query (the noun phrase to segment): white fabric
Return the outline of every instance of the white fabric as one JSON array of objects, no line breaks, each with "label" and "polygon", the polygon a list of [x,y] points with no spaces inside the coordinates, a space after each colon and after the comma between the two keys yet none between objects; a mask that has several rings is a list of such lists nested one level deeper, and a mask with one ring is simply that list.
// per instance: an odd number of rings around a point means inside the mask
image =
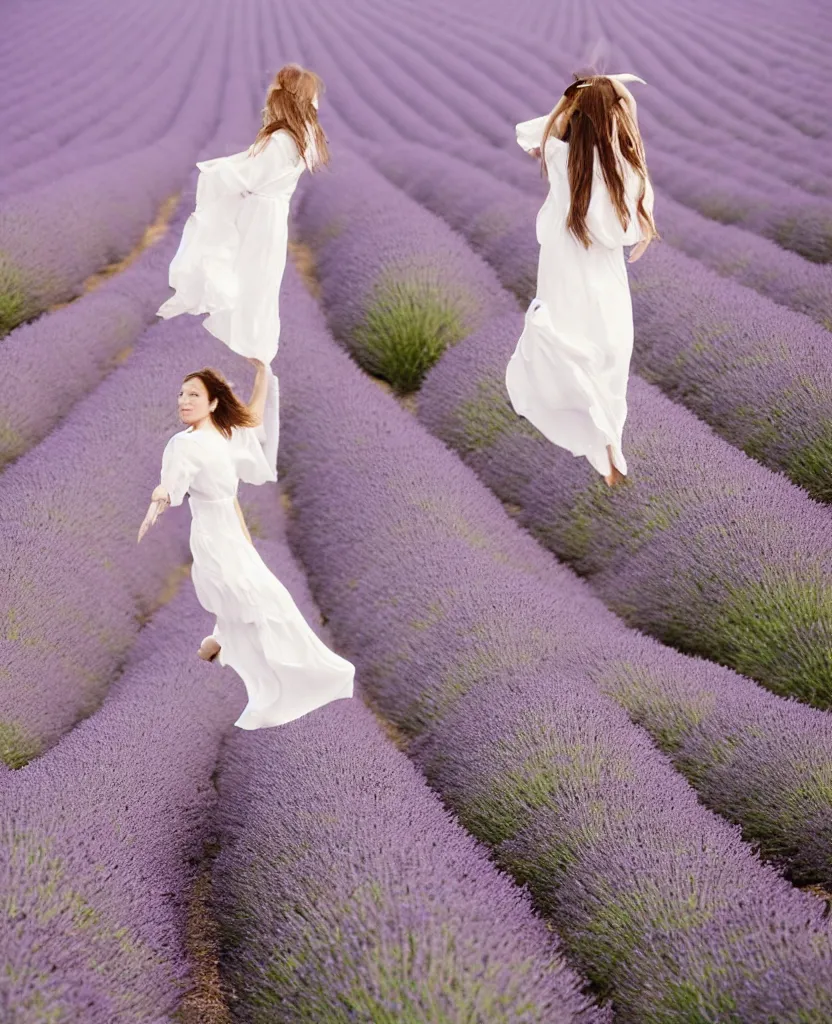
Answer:
[{"label": "white fabric", "polygon": [[[623,428],[627,412],[626,393],[633,338],[632,308],[623,247],[637,243],[644,236],[636,214],[640,179],[625,160],[622,165],[630,221],[626,230],[621,226],[604,181],[597,155],[591,196],[586,222],[593,242],[587,250],[566,227],[570,196],[567,172],[568,144],[550,135],[544,155],[550,180],[550,191],[538,215],[536,225],[540,254],[536,295],[527,312],[524,329],[506,372],[506,385],[514,410],[534,424],[551,442],[589,460],[597,472],[607,476],[611,470],[607,444],[612,446],[614,465],[625,475],[628,467],[621,449]],[[549,115],[516,126],[518,144],[528,151],[539,148]],[[652,210],[653,194],[648,181],[644,207]]]},{"label": "white fabric", "polygon": [[170,266],[169,284],[177,293],[160,307],[158,315],[167,319],[183,313],[210,313],[203,323],[210,332],[237,353],[271,363],[278,349],[280,328],[279,291],[287,256],[289,204],[305,165],[289,132],[275,132],[255,155],[248,151],[199,163],[195,210],[187,220],[177,253]]},{"label": "white fabric", "polygon": [[234,669],[245,684],[249,702],[234,725],[249,730],[284,724],[332,701],[353,696],[354,667],[327,648],[306,623],[287,590],[269,570],[243,532],[235,505],[238,480],[259,483],[275,479],[275,469],[252,428],[235,429],[229,441],[214,429],[186,430],[171,437],[163,456],[161,483],[176,506],[189,494],[192,516],[191,541],[193,582],[200,604],[217,618],[213,634],[222,647],[217,661]]}]

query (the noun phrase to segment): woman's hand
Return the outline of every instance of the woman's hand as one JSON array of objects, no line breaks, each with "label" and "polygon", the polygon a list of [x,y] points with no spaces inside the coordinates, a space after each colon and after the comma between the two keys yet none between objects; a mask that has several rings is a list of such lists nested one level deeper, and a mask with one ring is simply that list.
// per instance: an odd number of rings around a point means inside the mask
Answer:
[{"label": "woman's hand", "polygon": [[151,497],[151,503],[140,527],[136,543],[140,543],[146,533],[154,524],[170,503],[169,495],[161,487],[157,487],[154,491]]},{"label": "woman's hand", "polygon": [[247,361],[256,368],[259,372],[265,369],[265,363],[258,359],[251,357],[247,357]]},{"label": "woman's hand", "polygon": [[627,262],[630,263],[634,263],[638,261],[647,249],[650,243],[650,240],[642,240],[631,249]]},{"label": "woman's hand", "polygon": [[540,147],[537,147],[527,151],[531,157],[539,159],[541,155],[541,151]]}]

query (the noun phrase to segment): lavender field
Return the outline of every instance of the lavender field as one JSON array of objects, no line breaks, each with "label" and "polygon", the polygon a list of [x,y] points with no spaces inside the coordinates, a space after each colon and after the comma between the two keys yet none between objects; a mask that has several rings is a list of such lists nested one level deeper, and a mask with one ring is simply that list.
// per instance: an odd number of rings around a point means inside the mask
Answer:
[{"label": "lavender field", "polygon": [[[815,2],[492,0],[132,0],[11,0],[0,7],[0,617],[0,888],[3,898],[0,1022],[29,1024],[829,1024],[832,1014],[832,116],[824,86],[832,52],[832,11]],[[170,262],[195,199],[196,160],[233,153],[254,140],[267,82],[289,60],[314,68],[327,83],[320,114],[332,148],[332,167],[302,181],[293,202],[291,256],[282,287],[280,484],[240,491],[255,545],[322,638],[356,665],[356,694],[283,727],[249,733],[232,727],[247,698],[240,678],[195,656],[211,622],[189,583],[188,510],[172,509],[137,551],[134,540],[176,419],[175,392],[184,373],[213,364],[245,392],[251,370],[189,317],[158,321]],[[630,272],[636,337],[624,442],[632,477],[616,491],[513,414],[502,381],[536,282],[535,217],[546,190],[538,168],[514,143],[514,123],[548,112],[574,72],[590,67],[644,77],[637,97],[662,238]]]}]

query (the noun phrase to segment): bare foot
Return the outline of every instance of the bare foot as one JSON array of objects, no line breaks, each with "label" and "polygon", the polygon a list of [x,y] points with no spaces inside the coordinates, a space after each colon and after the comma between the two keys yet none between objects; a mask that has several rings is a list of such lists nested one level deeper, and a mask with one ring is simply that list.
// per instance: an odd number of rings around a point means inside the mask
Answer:
[{"label": "bare foot", "polygon": [[203,660],[211,662],[215,660],[221,649],[220,645],[216,641],[213,637],[208,637],[203,640],[198,652],[198,656]]},{"label": "bare foot", "polygon": [[611,470],[609,474],[604,476],[605,483],[611,488],[616,486],[624,482],[626,478],[617,468],[615,465],[611,446],[607,445],[607,451],[610,461]]}]

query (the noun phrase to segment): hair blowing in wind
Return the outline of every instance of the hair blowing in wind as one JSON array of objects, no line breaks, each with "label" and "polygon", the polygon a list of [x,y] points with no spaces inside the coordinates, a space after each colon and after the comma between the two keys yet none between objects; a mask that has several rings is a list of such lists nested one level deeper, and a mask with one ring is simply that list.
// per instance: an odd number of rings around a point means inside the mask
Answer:
[{"label": "hair blowing in wind", "polygon": [[216,427],[225,438],[231,437],[233,428],[252,427],[254,422],[248,409],[235,393],[227,380],[216,370],[207,367],[189,374],[183,379],[183,383],[196,379],[200,380],[206,388],[210,402],[217,402],[216,408],[211,414],[211,419]]},{"label": "hair blowing in wind", "polygon": [[258,152],[276,131],[285,130],[291,135],[308,169],[314,172],[329,162],[329,154],[326,138],[318,119],[315,101],[324,91],[324,83],[317,74],[296,64],[287,64],[279,70],[268,89],[263,110],[262,126],[255,140],[253,152]]},{"label": "hair blowing in wind", "polygon": [[630,216],[626,202],[622,160],[629,164],[642,181],[637,203],[637,215],[648,240],[658,236],[653,217],[644,204],[648,174],[643,144],[635,117],[625,100],[607,77],[594,76],[571,84],[566,90],[551,116],[544,132],[541,149],[545,151],[546,142],[553,131],[569,145],[568,171],[571,199],[567,220],[567,228],[588,249],[591,241],[586,219],[592,192],[595,152],[615,210],[623,228],[628,228]]}]

